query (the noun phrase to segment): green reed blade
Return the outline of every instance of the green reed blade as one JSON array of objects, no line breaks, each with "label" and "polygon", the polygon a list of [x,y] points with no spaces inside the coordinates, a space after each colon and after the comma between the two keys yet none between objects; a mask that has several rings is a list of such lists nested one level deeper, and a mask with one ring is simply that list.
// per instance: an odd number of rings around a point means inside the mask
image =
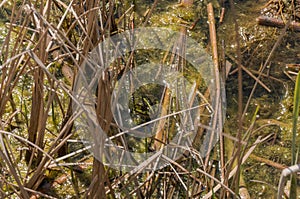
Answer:
[{"label": "green reed blade", "polygon": [[[297,124],[299,113],[300,94],[300,74],[298,73],[295,86],[294,95],[293,114],[293,119],[292,117],[293,122],[292,133],[293,133],[292,138],[292,165],[296,164],[296,140],[297,128]],[[293,176],[292,174],[291,178],[290,197],[291,198],[297,198],[297,182],[294,174]]]}]

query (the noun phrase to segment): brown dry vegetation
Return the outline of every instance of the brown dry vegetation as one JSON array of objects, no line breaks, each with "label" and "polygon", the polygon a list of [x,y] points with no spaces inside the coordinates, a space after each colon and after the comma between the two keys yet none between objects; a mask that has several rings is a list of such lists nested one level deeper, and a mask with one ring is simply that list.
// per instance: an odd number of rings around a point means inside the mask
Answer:
[{"label": "brown dry vegetation", "polygon": [[[237,66],[238,73],[235,93],[238,93],[236,124],[234,130],[220,129],[220,138],[215,148],[205,158],[201,154],[199,144],[206,132],[205,125],[211,124],[215,130],[223,116],[220,89],[221,82],[217,82],[216,106],[211,107],[213,114],[210,121],[202,118],[204,128],[197,131],[197,137],[192,146],[188,147],[183,157],[175,161],[165,158],[167,166],[159,170],[142,172],[149,164],[155,164],[154,160],[138,166],[134,172],[125,172],[108,167],[89,153],[85,145],[81,143],[79,134],[73,122],[78,118],[78,112],[73,110],[72,102],[74,103],[73,89],[75,80],[82,64],[90,52],[100,43],[111,36],[135,28],[155,26],[163,26],[160,21],[169,20],[167,25],[185,34],[198,35],[197,42],[206,44],[211,51],[215,76],[218,80],[218,69],[224,67],[225,53],[221,45],[217,50],[217,40],[214,23],[219,23],[212,14],[221,13],[221,7],[227,8],[226,12],[235,12],[232,1],[213,1],[213,5],[205,1],[183,1],[178,5],[173,1],[149,1],[105,0],[93,1],[83,0],[65,1],[55,0],[33,1],[4,1],[0,2],[1,15],[3,19],[0,54],[0,198],[153,198],[237,198],[248,193],[242,167],[257,145],[268,141],[273,134],[251,137],[259,127],[254,129],[257,112],[253,111],[251,121],[244,122],[245,116],[242,91],[243,82],[242,70],[251,75],[255,82],[254,91],[258,84],[267,88],[259,79],[265,74],[261,73],[269,63],[268,57],[265,57],[263,68],[251,72],[243,66],[246,50],[241,52],[238,24],[234,22],[235,28],[233,32],[235,45],[234,52],[236,57],[230,57],[230,53],[225,55]],[[105,71],[97,83],[96,102],[95,110],[98,123],[105,132],[111,137],[121,132],[117,125],[111,110],[111,100],[113,88],[124,72],[134,68],[138,54],[132,53],[114,62],[110,72]],[[149,145],[142,150],[158,151],[168,142],[169,134],[176,124],[175,119],[166,119],[167,112],[176,108],[171,102],[170,91],[165,91],[160,102],[164,108],[161,112],[155,136],[148,139]],[[179,69],[186,67],[185,61],[174,53],[167,53],[160,59],[177,65]],[[114,142],[128,150],[141,140],[126,140],[126,137],[120,136]],[[252,158],[282,170],[283,165],[252,155]],[[162,18],[168,8],[178,14],[177,18]],[[276,49],[287,29],[279,33],[272,47]],[[178,43],[173,45],[184,52],[184,38],[178,38]],[[209,93],[206,86],[202,91],[203,99],[207,100],[210,106]],[[208,109],[200,108],[198,114],[208,115]],[[97,141],[95,148],[102,152],[103,146]],[[226,78],[225,72],[221,70],[222,77]],[[284,125],[277,121],[272,121],[277,125]],[[196,87],[201,87],[197,78]],[[97,135],[92,134],[92,139],[97,139]],[[190,77],[194,74],[185,71]],[[266,53],[272,56],[272,50]]]}]

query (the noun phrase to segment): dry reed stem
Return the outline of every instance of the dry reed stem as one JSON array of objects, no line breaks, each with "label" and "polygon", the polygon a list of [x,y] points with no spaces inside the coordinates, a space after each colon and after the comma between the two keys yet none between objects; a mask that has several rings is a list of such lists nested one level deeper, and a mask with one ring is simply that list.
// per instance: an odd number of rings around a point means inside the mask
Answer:
[{"label": "dry reed stem", "polygon": [[[35,10],[33,6],[27,6],[22,5],[21,8],[26,8],[27,14],[18,27],[20,31],[15,31],[16,25],[16,21],[20,19],[23,9],[17,10],[14,1],[10,23],[8,26],[8,34],[2,46],[2,50],[4,57],[4,63],[1,67],[2,73],[0,88],[0,114],[1,118],[5,112],[8,101],[10,101],[14,109],[14,102],[11,96],[14,89],[18,86],[18,82],[24,73],[31,74],[26,71],[30,65],[35,70],[36,92],[41,94],[33,94],[33,98],[40,103],[33,103],[32,108],[31,125],[33,130],[39,133],[32,140],[36,140],[37,145],[31,144],[37,150],[39,154],[47,154],[42,149],[44,146],[46,127],[48,119],[48,113],[55,98],[59,102],[61,110],[63,110],[62,104],[57,94],[57,86],[61,86],[61,82],[57,81],[53,76],[47,74],[48,66],[39,67],[33,66],[49,61],[47,55],[49,51],[47,51],[55,39],[54,37],[60,41],[64,49],[72,55],[69,50],[70,46],[74,48],[75,52],[77,48],[68,40],[63,31],[57,30],[49,24],[49,15],[52,1],[47,1],[44,7],[42,4],[39,11]],[[49,161],[54,159],[50,156],[60,147],[53,144],[50,149],[49,155],[39,155],[42,159],[37,169],[32,173],[28,182],[26,178],[15,176],[15,180],[19,182],[18,186],[21,191],[23,198],[29,198],[24,189],[24,185],[36,189],[43,178],[43,173],[47,167]],[[8,145],[7,159],[12,161],[6,165],[14,165],[16,161],[15,155],[12,153],[13,149]],[[31,23],[41,29],[34,31],[30,39],[27,32],[32,30],[26,26]],[[26,54],[30,48],[37,53],[31,61]],[[66,122],[66,126],[62,126],[62,132],[66,129],[70,129],[70,121]],[[26,41],[27,48],[24,52],[23,42]],[[69,88],[65,87],[64,92],[69,93]],[[27,173],[32,172],[29,165],[27,169]],[[48,88],[45,84],[45,81],[49,82]],[[45,71],[48,76],[42,77]],[[34,119],[36,113],[40,115]],[[40,92],[46,88],[45,92]],[[38,123],[38,127],[33,126]],[[27,144],[32,142],[25,141]],[[65,42],[72,45],[66,45]],[[76,58],[73,59],[76,64]],[[12,36],[13,32],[16,36]],[[10,45],[9,41],[13,41]],[[45,99],[45,94],[48,97]],[[7,121],[11,120],[8,117]],[[3,129],[2,124],[0,129]],[[69,138],[67,137],[63,142]],[[6,2],[4,1],[1,6]],[[27,188],[26,190],[32,190]],[[59,24],[57,27],[60,28]]]},{"label": "dry reed stem", "polygon": [[155,136],[154,145],[153,143],[153,148],[157,151],[164,147],[167,140],[167,132],[165,131],[165,127],[166,119],[168,118],[162,118],[167,115],[168,115],[168,111],[170,103],[171,92],[169,89],[165,89],[163,98],[162,105],[161,115],[162,119],[160,119],[157,126],[157,130]]},{"label": "dry reed stem", "polygon": [[[215,98],[216,103],[214,109],[214,114],[212,124],[212,129],[216,130],[219,117],[219,109],[221,109],[221,102],[220,93],[221,91],[220,86],[219,65],[218,54],[217,45],[217,41],[215,25],[215,20],[214,16],[212,3],[209,3],[207,6],[208,17],[209,27],[210,38],[212,49],[213,62],[214,72],[214,76],[216,88],[215,89],[216,96],[214,96]],[[206,157],[204,166],[207,167],[208,165],[209,160],[210,156],[210,152],[212,148],[212,143],[214,139],[214,134],[212,134],[210,140],[208,147],[208,152]],[[218,131],[221,132],[221,130]]]},{"label": "dry reed stem", "polygon": [[21,197],[24,197],[25,199],[29,198],[29,196],[27,192],[26,192],[22,183],[19,175],[16,170],[16,166],[14,162],[11,161],[11,157],[7,152],[6,147],[4,143],[4,140],[2,134],[0,136],[0,141],[2,150],[0,150],[0,156],[3,161],[7,163],[6,164],[9,170],[11,175],[12,175],[19,187],[21,192]]}]

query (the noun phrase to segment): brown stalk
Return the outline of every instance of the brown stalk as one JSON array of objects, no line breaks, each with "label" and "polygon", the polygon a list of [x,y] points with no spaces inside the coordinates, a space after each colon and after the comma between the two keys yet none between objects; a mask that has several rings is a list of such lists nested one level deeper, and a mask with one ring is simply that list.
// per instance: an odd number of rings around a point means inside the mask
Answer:
[{"label": "brown stalk", "polygon": [[[28,188],[30,188],[34,189],[38,188],[45,176],[42,174],[44,173],[46,169],[48,164],[51,163],[48,161],[53,159],[52,158],[47,156],[44,156],[44,157],[41,161],[33,174],[29,180],[25,183]],[[59,81],[50,73],[49,72],[35,53],[31,51],[30,55],[32,58],[48,76],[50,76],[52,80],[53,80],[57,82]],[[57,145],[57,148],[56,145],[52,145],[50,149],[56,147],[56,149],[59,149]],[[66,87],[61,86],[65,91],[66,92],[68,93],[68,89],[64,88]],[[33,147],[37,149],[38,149],[37,147]],[[27,167],[30,168],[30,167],[31,166]],[[58,138],[59,140],[59,137]],[[51,152],[50,153],[51,155]]]},{"label": "brown stalk", "polygon": [[[111,123],[113,118],[111,111],[111,105],[110,107],[111,97],[111,90],[110,85],[111,85],[108,79],[108,77],[107,76],[104,80],[101,78],[98,85],[98,95],[96,112],[98,117],[99,124],[103,130],[105,132],[109,132]],[[109,181],[106,175],[106,172],[103,163],[98,160],[94,157],[93,168],[93,176],[99,175],[98,176],[95,180],[95,182],[94,186],[89,188],[91,192],[89,197],[92,198],[96,196],[100,198],[105,198],[105,188],[104,183]],[[101,157],[104,153],[104,137],[98,138],[102,135],[92,135],[95,136],[94,140],[100,141],[95,143],[95,151],[97,151],[98,156],[102,159]]]},{"label": "brown stalk", "polygon": [[[86,31],[87,33],[83,41],[83,54],[85,55],[95,47],[98,42],[99,37],[98,26],[98,21],[97,12],[95,11],[91,12],[90,11],[87,15],[86,21],[87,21],[86,27]],[[95,2],[87,1],[85,7],[86,5],[86,9],[89,10],[95,7],[99,7],[98,3]]]},{"label": "brown stalk", "polygon": [[[44,109],[44,99],[43,101],[44,93],[44,73],[42,69],[38,67],[34,72],[34,88],[31,112],[29,129],[28,130],[28,140],[32,142],[37,144],[39,147],[43,148],[43,144],[45,129],[45,125],[47,114]],[[38,52],[38,56],[41,61],[45,63],[47,59],[46,46],[47,48],[47,29],[44,24],[43,20],[39,20],[33,15],[36,24],[40,29],[38,34],[39,36],[39,40],[37,44],[36,49]],[[42,2],[40,9],[40,13],[43,13],[43,15],[46,15],[46,19],[49,19],[49,15],[51,3],[47,0],[46,7],[44,7]],[[32,159],[34,155],[34,151],[28,150],[26,153],[26,161],[28,162]],[[38,152],[37,157],[37,163],[41,160],[42,153]]]},{"label": "brown stalk", "polygon": [[[20,67],[20,60],[24,56],[24,52],[19,53],[22,48],[22,41],[26,34],[26,30],[24,28],[29,22],[28,17],[25,18],[19,32],[17,34],[18,38],[13,44],[13,48],[12,52],[9,48],[9,42],[12,36],[10,32],[14,29],[12,25],[9,26],[9,33],[6,38],[6,39],[2,48],[4,56],[4,61],[6,61],[6,64],[2,65],[2,74],[3,76],[0,88],[0,118],[2,118],[2,115],[5,111],[5,107],[9,99],[13,104],[12,93],[13,89],[15,88],[19,79],[25,68],[25,66]],[[14,154],[8,140],[7,149],[11,152],[6,153],[6,157],[2,157],[10,162],[6,162],[10,171],[10,172],[20,188],[22,197],[27,198],[30,196],[24,190],[24,186],[22,183],[23,180],[21,176],[16,173],[18,168],[16,165],[16,160]],[[20,16],[21,12],[15,9],[16,4],[14,2],[11,18],[12,24]],[[14,59],[8,59],[8,56],[10,56]],[[1,124],[1,130],[3,127]]]},{"label": "brown stalk", "polygon": [[5,147],[4,140],[2,134],[0,136],[1,147],[0,154],[1,159],[5,162],[10,172],[10,173],[14,178],[20,189],[22,197],[26,198],[25,199],[29,198],[29,196],[27,192],[26,192],[22,183],[19,175],[17,174],[16,167],[12,161],[11,162],[10,156],[7,152],[6,149],[6,145]]},{"label": "brown stalk", "polygon": [[257,156],[253,154],[251,154],[250,157],[251,158],[259,162],[261,162],[273,167],[277,169],[284,170],[282,169],[288,168],[286,167],[288,166],[284,165],[278,163],[265,158]]},{"label": "brown stalk", "polygon": [[[214,113],[212,125],[212,130],[216,130],[219,114],[219,109],[221,109],[221,105],[220,95],[221,89],[220,91],[220,86],[219,65],[218,55],[217,44],[217,38],[216,34],[215,21],[213,8],[212,3],[207,4],[208,19],[209,25],[210,41],[212,49],[212,53],[214,70],[214,74],[216,89],[215,87],[216,96],[214,96],[216,100],[215,99],[216,103],[214,109]],[[204,167],[207,167],[210,157],[210,152],[212,148],[212,143],[214,139],[214,133],[212,133],[208,147],[208,152],[205,160]],[[219,136],[222,137],[221,133]]]},{"label": "brown stalk", "polygon": [[[6,85],[11,85],[11,82],[13,82],[14,78],[18,79],[19,75],[14,76],[16,73],[18,65],[18,54],[22,41],[22,40],[25,36],[26,32],[23,27],[22,29],[21,27],[20,32],[18,32],[18,38],[19,38],[14,44],[13,50],[12,51],[9,49],[11,34],[13,30],[13,26],[11,24],[9,27],[7,38],[6,36],[1,52],[4,54],[4,59],[3,59],[6,64],[3,64],[2,67],[1,71],[3,75],[2,81],[0,85],[0,115],[1,117],[3,113],[7,102],[8,101],[15,84],[13,84],[14,86],[8,86]],[[11,14],[10,24],[14,23],[17,19],[17,17],[22,13],[15,10],[16,3],[14,3],[13,5],[12,16]],[[22,25],[23,26],[24,26],[29,23],[28,18],[29,17],[26,17]],[[13,58],[11,57],[15,57],[16,58],[9,61],[9,58]],[[16,17],[13,16],[16,15]]]},{"label": "brown stalk", "polygon": [[[106,132],[110,127],[110,123],[112,119],[112,115],[110,111],[110,95],[111,93],[109,88],[110,84],[101,78],[98,86],[98,96],[96,112],[97,114],[99,123],[102,129]],[[106,198],[104,182],[110,182],[107,178],[105,169],[103,163],[98,160],[99,159],[94,158],[93,163],[93,172],[92,176],[94,176],[92,180],[93,182],[89,188],[87,198]],[[97,11],[87,13],[87,27],[86,31],[87,33],[83,41],[83,54],[85,55],[96,46],[100,38],[98,24]],[[99,141],[95,143],[95,151],[97,151],[98,157],[102,157],[103,153],[104,143],[104,138],[99,138],[99,135],[92,135],[94,139]],[[95,2],[87,1],[85,7],[86,5],[87,10],[93,9],[94,7],[98,7],[100,2]],[[106,17],[103,9],[102,11],[102,19]],[[99,22],[103,25],[103,20]],[[105,7],[105,4],[101,5]]]},{"label": "brown stalk", "polygon": [[[283,21],[279,19],[274,18],[265,16],[261,16],[256,19],[256,20],[259,25],[270,26],[272,27],[283,28],[286,26],[286,23]],[[296,32],[299,32],[300,30],[300,23],[293,21],[289,23],[288,29],[292,30]]]},{"label": "brown stalk", "polygon": [[[24,49],[22,42],[27,39],[27,33],[28,29],[24,28],[30,23],[30,16],[32,16],[33,22],[36,25],[40,27],[38,34],[35,31],[32,35],[27,47],[32,48],[37,55],[37,57],[41,63],[47,63],[48,59],[47,54],[47,48],[49,36],[48,31],[53,29],[47,22],[49,19],[49,14],[52,1],[47,1],[44,8],[44,1],[40,6],[40,11],[33,10],[29,10],[23,22],[22,26],[20,26],[20,31],[16,31],[17,36],[13,43],[13,50],[9,48],[9,42],[12,38],[11,33],[13,30],[13,25],[9,26],[9,33],[3,46],[4,51],[2,51],[5,56],[4,61],[17,54]],[[32,105],[30,131],[37,133],[34,135],[32,141],[37,144],[34,148],[38,147],[42,148],[44,144],[44,138],[47,120],[47,114],[56,95],[57,89],[53,81],[48,77],[50,84],[49,89],[50,89],[47,102],[44,98],[44,94],[48,94],[43,89],[45,85],[44,68],[38,67],[34,69],[35,92],[32,96],[34,101]],[[21,55],[18,59],[9,60],[8,64],[3,67],[3,74],[7,74],[6,79],[1,77],[0,98],[0,112],[1,118],[6,109],[5,107],[12,93],[13,88],[16,86],[19,78],[23,73],[26,67],[34,62],[29,62],[26,56]],[[44,172],[47,167],[48,162],[51,157],[43,157],[39,155],[42,159],[41,162],[33,173],[26,185],[35,189],[39,186],[44,177]],[[24,188],[23,179],[18,180],[18,178],[15,174],[15,180],[22,183],[17,183],[22,195],[22,198],[28,198],[24,190],[30,190],[32,189]],[[22,11],[18,12],[16,10],[16,4],[14,4],[11,17],[11,24],[15,24],[15,21],[18,20]],[[58,31],[58,38],[65,48],[65,50],[68,50],[69,46],[67,48],[63,41],[68,42],[63,36],[62,32]],[[12,166],[15,161],[14,155],[10,152],[11,160]],[[41,16],[40,18],[31,15],[33,13]],[[36,59],[32,59],[39,65]],[[36,43],[31,43],[31,41],[36,41]],[[30,169],[30,164],[28,167],[28,172]],[[39,1],[34,4],[38,5]],[[21,60],[25,60],[23,64]],[[43,110],[45,103],[45,111]],[[41,152],[38,149],[38,154]],[[13,85],[11,87],[7,85]],[[54,145],[50,147],[56,147]],[[8,166],[11,163],[7,163]]]},{"label": "brown stalk", "polygon": [[[167,136],[165,130],[166,117],[162,119],[160,119],[158,125],[157,124],[157,129],[153,146],[156,151],[160,150],[165,144],[167,140]],[[165,89],[163,98],[162,103],[161,117],[167,116],[170,103],[171,92],[169,89]]]}]

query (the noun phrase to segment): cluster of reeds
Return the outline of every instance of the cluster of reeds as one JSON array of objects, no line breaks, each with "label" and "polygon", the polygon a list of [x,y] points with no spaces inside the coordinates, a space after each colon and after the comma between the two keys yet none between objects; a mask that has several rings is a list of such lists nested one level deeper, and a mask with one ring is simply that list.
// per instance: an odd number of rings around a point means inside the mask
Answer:
[{"label": "cluster of reeds", "polygon": [[[217,129],[218,123],[222,123],[221,82],[219,76],[219,61],[212,3],[207,5],[209,25],[212,50],[217,89],[216,102],[213,111],[212,120],[203,124],[203,129],[197,132],[200,141],[210,127],[204,126],[210,124],[213,130],[218,130],[219,141],[217,147],[205,157],[199,152],[200,146],[195,143],[187,149],[183,156],[179,160],[164,159],[167,166],[158,170],[142,172],[149,165],[156,162],[147,162],[141,165],[133,172],[124,172],[108,167],[87,152],[89,147],[82,144],[73,123],[78,117],[78,113],[74,111],[72,105],[76,99],[72,92],[76,77],[89,54],[97,45],[111,36],[127,30],[148,26],[150,17],[154,14],[159,1],[155,0],[145,6],[143,15],[135,9],[140,6],[136,1],[116,0],[86,1],[82,0],[66,1],[55,0],[35,1],[15,1],[5,0],[0,3],[1,16],[5,17],[3,25],[5,31],[0,50],[0,192],[0,198],[59,198],[63,197],[82,198],[211,198],[239,197],[239,194],[247,196],[241,166],[250,155],[257,145],[267,139],[259,137],[254,144],[248,143],[255,120],[255,112],[249,129],[245,132],[242,126],[243,119],[242,90],[242,70],[237,23],[236,28],[237,59],[239,74],[239,97],[238,130],[234,138],[229,130]],[[112,67],[113,71],[100,78],[97,87],[95,111],[100,127],[112,137],[122,131],[116,127],[111,108],[112,89],[122,74],[134,67],[136,53],[132,53],[127,56],[114,62]],[[157,126],[164,126],[156,131],[156,136],[144,141],[145,146],[148,142],[153,145],[143,150],[159,150],[167,141],[164,127],[172,128],[182,121],[166,120],[167,110],[175,107],[167,90],[160,101],[164,108]],[[180,68],[187,66],[182,59],[171,54],[164,54],[163,59],[168,59]],[[125,148],[131,146],[121,135],[115,142]],[[185,9],[189,12],[193,12],[190,3],[186,4],[179,5],[171,9]],[[179,30],[185,33],[187,28],[193,29],[199,17],[188,28],[185,23]],[[209,91],[203,90],[203,99],[209,99]],[[186,45],[183,38],[173,48]],[[205,109],[200,109],[199,114],[208,115]],[[260,73],[253,90],[259,82]],[[130,141],[135,145],[139,140]],[[270,62],[266,60],[264,67]],[[199,82],[195,81],[198,88]]]}]

